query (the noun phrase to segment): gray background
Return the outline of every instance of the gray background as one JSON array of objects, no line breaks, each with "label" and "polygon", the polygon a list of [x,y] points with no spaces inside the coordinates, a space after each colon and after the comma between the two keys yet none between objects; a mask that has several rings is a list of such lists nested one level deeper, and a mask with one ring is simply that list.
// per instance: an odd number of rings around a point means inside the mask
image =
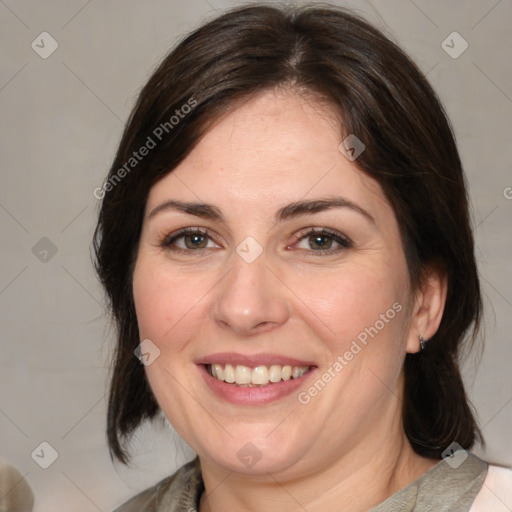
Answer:
[{"label": "gray background", "polygon": [[[220,0],[163,1],[114,0],[0,0],[0,112],[1,176],[0,199],[1,254],[0,259],[0,309],[2,332],[0,363],[0,457],[19,467],[36,493],[36,512],[107,511],[181,464],[191,453],[162,425],[144,430],[136,439],[134,468],[115,467],[109,459],[105,439],[105,388],[112,333],[105,318],[102,295],[91,266],[90,246],[98,205],[92,191],[101,184],[111,162],[125,121],[139,89],[157,62],[183,33],[225,8],[243,3]],[[512,389],[510,332],[512,327],[511,235],[512,189],[510,138],[512,131],[512,69],[509,58],[512,47],[512,1],[373,0],[346,2],[380,27],[410,53],[438,91],[452,120],[469,180],[479,262],[486,305],[486,345],[479,368],[475,357],[469,358],[465,367],[466,381],[488,444],[484,454],[490,460],[512,464]],[[470,46],[458,58],[448,55],[441,43],[456,30]],[[45,60],[30,46],[34,40],[40,53],[52,49],[47,36],[38,36],[45,30],[58,42],[58,49]],[[58,459],[46,470],[36,463],[51,462],[51,451],[44,447],[32,452],[45,440],[58,452]],[[462,49],[462,39],[447,39],[452,54]]]}]

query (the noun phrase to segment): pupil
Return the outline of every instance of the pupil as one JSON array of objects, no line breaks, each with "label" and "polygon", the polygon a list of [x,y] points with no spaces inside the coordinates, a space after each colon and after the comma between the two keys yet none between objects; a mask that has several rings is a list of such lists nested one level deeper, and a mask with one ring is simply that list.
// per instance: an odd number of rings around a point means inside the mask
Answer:
[{"label": "pupil", "polygon": [[322,249],[328,249],[331,247],[332,243],[332,239],[324,235],[315,235],[311,237],[310,238],[310,242],[313,247],[316,247]]},{"label": "pupil", "polygon": [[188,248],[193,248],[191,249],[204,247],[205,243],[205,238],[204,236],[199,234],[194,234],[196,235],[189,235],[186,239],[186,244]]}]

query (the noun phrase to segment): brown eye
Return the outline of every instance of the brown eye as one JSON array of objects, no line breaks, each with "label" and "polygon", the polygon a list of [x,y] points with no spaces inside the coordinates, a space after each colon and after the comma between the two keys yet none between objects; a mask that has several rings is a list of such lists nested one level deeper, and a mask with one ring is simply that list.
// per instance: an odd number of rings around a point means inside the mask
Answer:
[{"label": "brown eye", "polygon": [[189,234],[181,237],[184,241],[185,247],[189,249],[197,249],[206,248],[208,241],[208,237],[204,235],[200,234]]},{"label": "brown eye", "polygon": [[323,229],[310,230],[302,235],[298,237],[298,241],[295,245],[295,248],[312,252],[329,254],[343,250],[352,247],[352,242],[345,236],[340,233],[323,228]]},{"label": "brown eye", "polygon": [[202,249],[218,248],[219,247],[206,232],[196,229],[188,228],[175,233],[174,233],[166,237],[162,242],[162,246],[170,250],[183,251],[194,251]]},{"label": "brown eye", "polygon": [[329,236],[319,234],[315,234],[308,237],[308,243],[310,248],[314,250],[327,250],[331,248],[333,244],[333,239]]}]

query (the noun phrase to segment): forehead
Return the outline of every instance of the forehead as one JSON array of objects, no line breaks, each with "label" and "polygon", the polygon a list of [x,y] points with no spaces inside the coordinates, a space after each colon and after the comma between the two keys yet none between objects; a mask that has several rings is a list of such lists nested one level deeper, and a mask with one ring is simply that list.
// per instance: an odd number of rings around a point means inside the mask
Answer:
[{"label": "forehead", "polygon": [[316,101],[309,96],[301,95],[287,91],[266,91],[251,98],[217,121],[185,159],[174,171],[155,184],[150,193],[147,207],[151,207],[168,198],[169,194],[179,200],[198,200],[216,203],[226,200],[239,202],[247,206],[259,206],[298,200],[304,198],[340,194],[355,201],[367,203],[368,207],[388,204],[378,183],[345,157],[338,148],[343,139],[342,120],[333,107]]}]

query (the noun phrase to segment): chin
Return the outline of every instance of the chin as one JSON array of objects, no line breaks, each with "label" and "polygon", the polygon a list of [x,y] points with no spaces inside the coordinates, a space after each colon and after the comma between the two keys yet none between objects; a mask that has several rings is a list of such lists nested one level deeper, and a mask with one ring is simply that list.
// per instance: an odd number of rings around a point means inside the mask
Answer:
[{"label": "chin", "polygon": [[268,429],[263,433],[259,434],[235,436],[215,448],[211,445],[205,446],[203,450],[198,452],[201,459],[205,457],[217,465],[230,472],[255,475],[264,475],[284,472],[294,466],[301,456],[299,444],[288,437],[285,441],[279,437],[272,440],[268,438]]}]

